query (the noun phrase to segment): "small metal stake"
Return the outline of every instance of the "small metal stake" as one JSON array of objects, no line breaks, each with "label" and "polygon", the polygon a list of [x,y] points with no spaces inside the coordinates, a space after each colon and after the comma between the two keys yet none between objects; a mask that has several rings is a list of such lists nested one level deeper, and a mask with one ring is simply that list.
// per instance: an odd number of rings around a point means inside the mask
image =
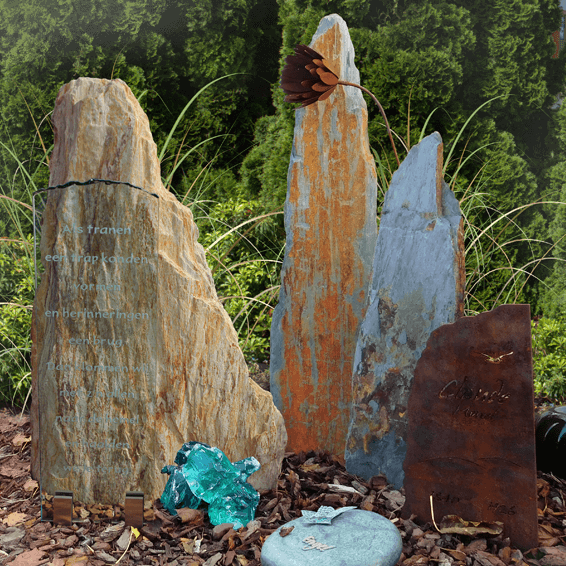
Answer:
[{"label": "small metal stake", "polygon": [[144,513],[144,492],[126,492],[125,511],[125,525],[139,528],[143,527]]},{"label": "small metal stake", "polygon": [[54,524],[70,525],[72,524],[73,502],[73,491],[56,491],[53,500],[53,520]]}]

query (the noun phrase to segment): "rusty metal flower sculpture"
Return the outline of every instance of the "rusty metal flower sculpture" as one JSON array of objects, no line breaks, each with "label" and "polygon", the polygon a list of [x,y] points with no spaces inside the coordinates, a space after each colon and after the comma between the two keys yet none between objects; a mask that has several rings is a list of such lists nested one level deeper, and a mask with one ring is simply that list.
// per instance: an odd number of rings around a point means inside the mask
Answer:
[{"label": "rusty metal flower sculpture", "polygon": [[286,95],[284,101],[291,103],[301,103],[302,108],[317,102],[326,100],[332,93],[338,85],[353,86],[369,94],[377,105],[385,121],[387,130],[395,155],[398,165],[400,164],[387,118],[381,104],[371,92],[363,87],[354,83],[340,80],[338,76],[326,63],[323,56],[308,46],[300,44],[295,47],[295,55],[289,55],[286,59],[286,64],[282,72],[280,85]]}]

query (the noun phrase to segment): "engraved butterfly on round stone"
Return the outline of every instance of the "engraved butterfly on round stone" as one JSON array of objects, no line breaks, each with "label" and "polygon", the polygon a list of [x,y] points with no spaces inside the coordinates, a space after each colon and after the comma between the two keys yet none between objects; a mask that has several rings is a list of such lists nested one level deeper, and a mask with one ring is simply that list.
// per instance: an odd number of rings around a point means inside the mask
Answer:
[{"label": "engraved butterfly on round stone", "polygon": [[336,510],[331,507],[325,506],[321,506],[317,512],[302,510],[301,512],[304,518],[304,523],[313,524],[331,524],[332,519],[345,512],[357,508],[354,506],[350,506],[337,509]]}]

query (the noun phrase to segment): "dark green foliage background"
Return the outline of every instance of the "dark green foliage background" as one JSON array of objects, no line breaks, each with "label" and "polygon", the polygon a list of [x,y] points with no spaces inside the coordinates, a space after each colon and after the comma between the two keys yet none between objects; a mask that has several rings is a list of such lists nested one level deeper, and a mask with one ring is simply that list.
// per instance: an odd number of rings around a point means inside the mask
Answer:
[{"label": "dark green foliage background", "polygon": [[[230,73],[253,73],[227,79],[212,86],[199,97],[195,111],[189,114],[175,134],[167,157],[162,164],[162,176],[168,177],[177,151],[186,132],[185,147],[190,147],[214,135],[232,130],[215,162],[215,168],[232,168],[231,174],[237,174],[238,162],[252,142],[254,124],[259,117],[272,112],[269,85],[276,80],[279,38],[276,2],[268,0],[181,2],[156,1],[140,2],[108,0],[90,2],[31,0],[25,3],[0,1],[0,93],[3,139],[20,159],[32,166],[43,155],[28,106],[38,124],[46,117],[39,130],[47,148],[54,142],[50,116],[59,87],[77,77],[120,78],[127,83],[149,117],[152,132],[158,148],[162,147],[173,124],[190,98],[211,80]],[[213,142],[193,153],[172,181],[178,194],[184,194],[199,170],[219,151]],[[1,154],[6,189],[17,170],[17,164],[4,150]],[[33,177],[38,187],[48,185],[48,170],[44,167]],[[2,217],[2,233],[13,234],[11,225]],[[19,199],[24,179],[16,180],[15,194]]]},{"label": "dark green foliage background", "polygon": [[[444,2],[322,2],[290,0],[280,3],[280,18],[284,25],[279,71],[296,43],[309,43],[321,17],[334,12],[341,14],[349,25],[362,84],[374,92],[384,107],[392,128],[402,134],[407,131],[409,100],[411,105],[411,139],[417,140],[427,115],[437,108],[425,132],[439,131],[445,141],[447,151],[468,117],[490,98],[499,97],[476,115],[470,129],[461,139],[454,155],[459,155],[473,133],[466,150],[471,152],[490,144],[459,171],[460,182],[465,185],[473,180],[479,168],[486,162],[483,177],[490,205],[502,212],[542,199],[560,200],[548,181],[549,169],[564,157],[554,149],[557,141],[551,134],[554,114],[549,108],[564,81],[564,54],[557,60],[550,59],[555,47],[549,32],[560,26],[558,2]],[[274,84],[273,98],[277,108],[275,115],[262,118],[256,128],[256,146],[247,154],[241,169],[243,194],[249,198],[257,197],[268,207],[284,201],[288,158],[291,151],[294,119],[293,108],[283,103],[283,92]],[[518,243],[506,251],[508,259],[496,251],[495,264],[521,266],[544,255],[549,247],[541,242],[550,240],[549,224],[555,217],[558,206],[530,207],[514,219],[516,226],[507,228],[506,240],[531,238],[541,243]],[[546,261],[541,263],[516,301],[531,303],[533,314],[542,312],[541,287],[536,280],[548,277],[553,265]],[[390,155],[389,163],[394,163],[382,119],[371,101],[368,105],[370,145]],[[475,290],[477,310],[485,310],[510,274],[501,270]],[[489,219],[485,210],[483,220]]]},{"label": "dark green foliage background", "polygon": [[[229,227],[249,217],[283,209],[294,126],[294,106],[283,103],[284,94],[277,84],[285,60],[298,42],[309,44],[322,16],[339,13],[349,26],[362,83],[380,99],[392,128],[406,139],[410,105],[410,143],[416,143],[427,116],[434,111],[425,133],[440,132],[445,143],[445,156],[469,116],[487,100],[499,96],[476,115],[459,140],[446,174],[450,181],[462,151],[471,152],[486,145],[457,173],[460,188],[477,182],[476,174],[482,166],[481,185],[490,204],[502,213],[541,199],[566,201],[566,109],[549,110],[566,79],[565,54],[553,60],[554,44],[549,34],[560,27],[559,0],[425,0],[421,2],[398,0],[26,0],[0,0],[0,92],[2,193],[31,205],[31,191],[48,186],[49,174],[41,141],[48,152],[53,143],[52,110],[59,87],[78,77],[119,78],[127,83],[147,114],[159,153],[175,121],[191,97],[210,81],[229,73],[247,73],[219,81],[202,93],[174,133],[161,166],[164,179],[172,172],[177,153],[219,134],[228,134],[202,145],[185,160],[173,176],[171,187],[181,201],[192,206],[206,248],[227,228],[206,218],[216,205]],[[506,250],[514,266],[521,266],[549,251],[545,242],[557,243],[556,256],[564,261],[542,262],[534,274],[551,286],[547,288],[531,277],[516,302],[530,302],[533,313],[565,318],[566,312],[566,221],[566,207],[547,205],[528,208],[506,232],[505,240],[530,238],[541,242],[515,244]],[[281,260],[285,236],[281,214],[264,222],[244,240],[227,239],[212,251],[236,263],[260,255],[271,261]],[[370,144],[393,165],[394,161],[380,113],[368,98]],[[243,276],[248,297],[278,283],[279,270],[249,269]],[[489,308],[509,273],[502,271],[488,277],[476,291],[476,309]],[[259,359],[268,357],[270,320],[264,311],[253,343],[244,352]],[[219,295],[235,294],[234,279],[209,255]],[[14,220],[0,205],[0,237],[20,238]],[[9,274],[0,279],[0,303],[14,298]],[[243,302],[225,303],[231,316],[240,311]],[[504,256],[497,251],[494,264],[506,265]],[[478,215],[477,221],[488,219],[489,207]],[[31,233],[31,222],[23,222],[24,233]],[[396,145],[401,158],[405,156],[402,146]],[[260,305],[250,318],[263,312]],[[20,208],[9,205],[14,215]]]}]

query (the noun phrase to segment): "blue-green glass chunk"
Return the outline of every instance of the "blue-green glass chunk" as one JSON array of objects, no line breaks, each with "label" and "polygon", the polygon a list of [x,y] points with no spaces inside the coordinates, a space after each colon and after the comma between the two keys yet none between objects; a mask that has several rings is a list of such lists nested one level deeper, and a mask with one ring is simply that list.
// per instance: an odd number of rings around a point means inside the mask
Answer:
[{"label": "blue-green glass chunk", "polygon": [[164,507],[173,515],[177,514],[176,509],[184,507],[197,509],[202,500],[209,504],[208,512],[211,523],[215,525],[227,522],[233,523],[236,529],[253,520],[260,497],[256,490],[247,482],[247,478],[261,467],[256,457],[249,457],[232,464],[221,450],[203,443],[192,441],[184,444],[177,454],[175,460],[176,466],[165,466],[161,473],[169,473],[170,477],[161,498]]}]

